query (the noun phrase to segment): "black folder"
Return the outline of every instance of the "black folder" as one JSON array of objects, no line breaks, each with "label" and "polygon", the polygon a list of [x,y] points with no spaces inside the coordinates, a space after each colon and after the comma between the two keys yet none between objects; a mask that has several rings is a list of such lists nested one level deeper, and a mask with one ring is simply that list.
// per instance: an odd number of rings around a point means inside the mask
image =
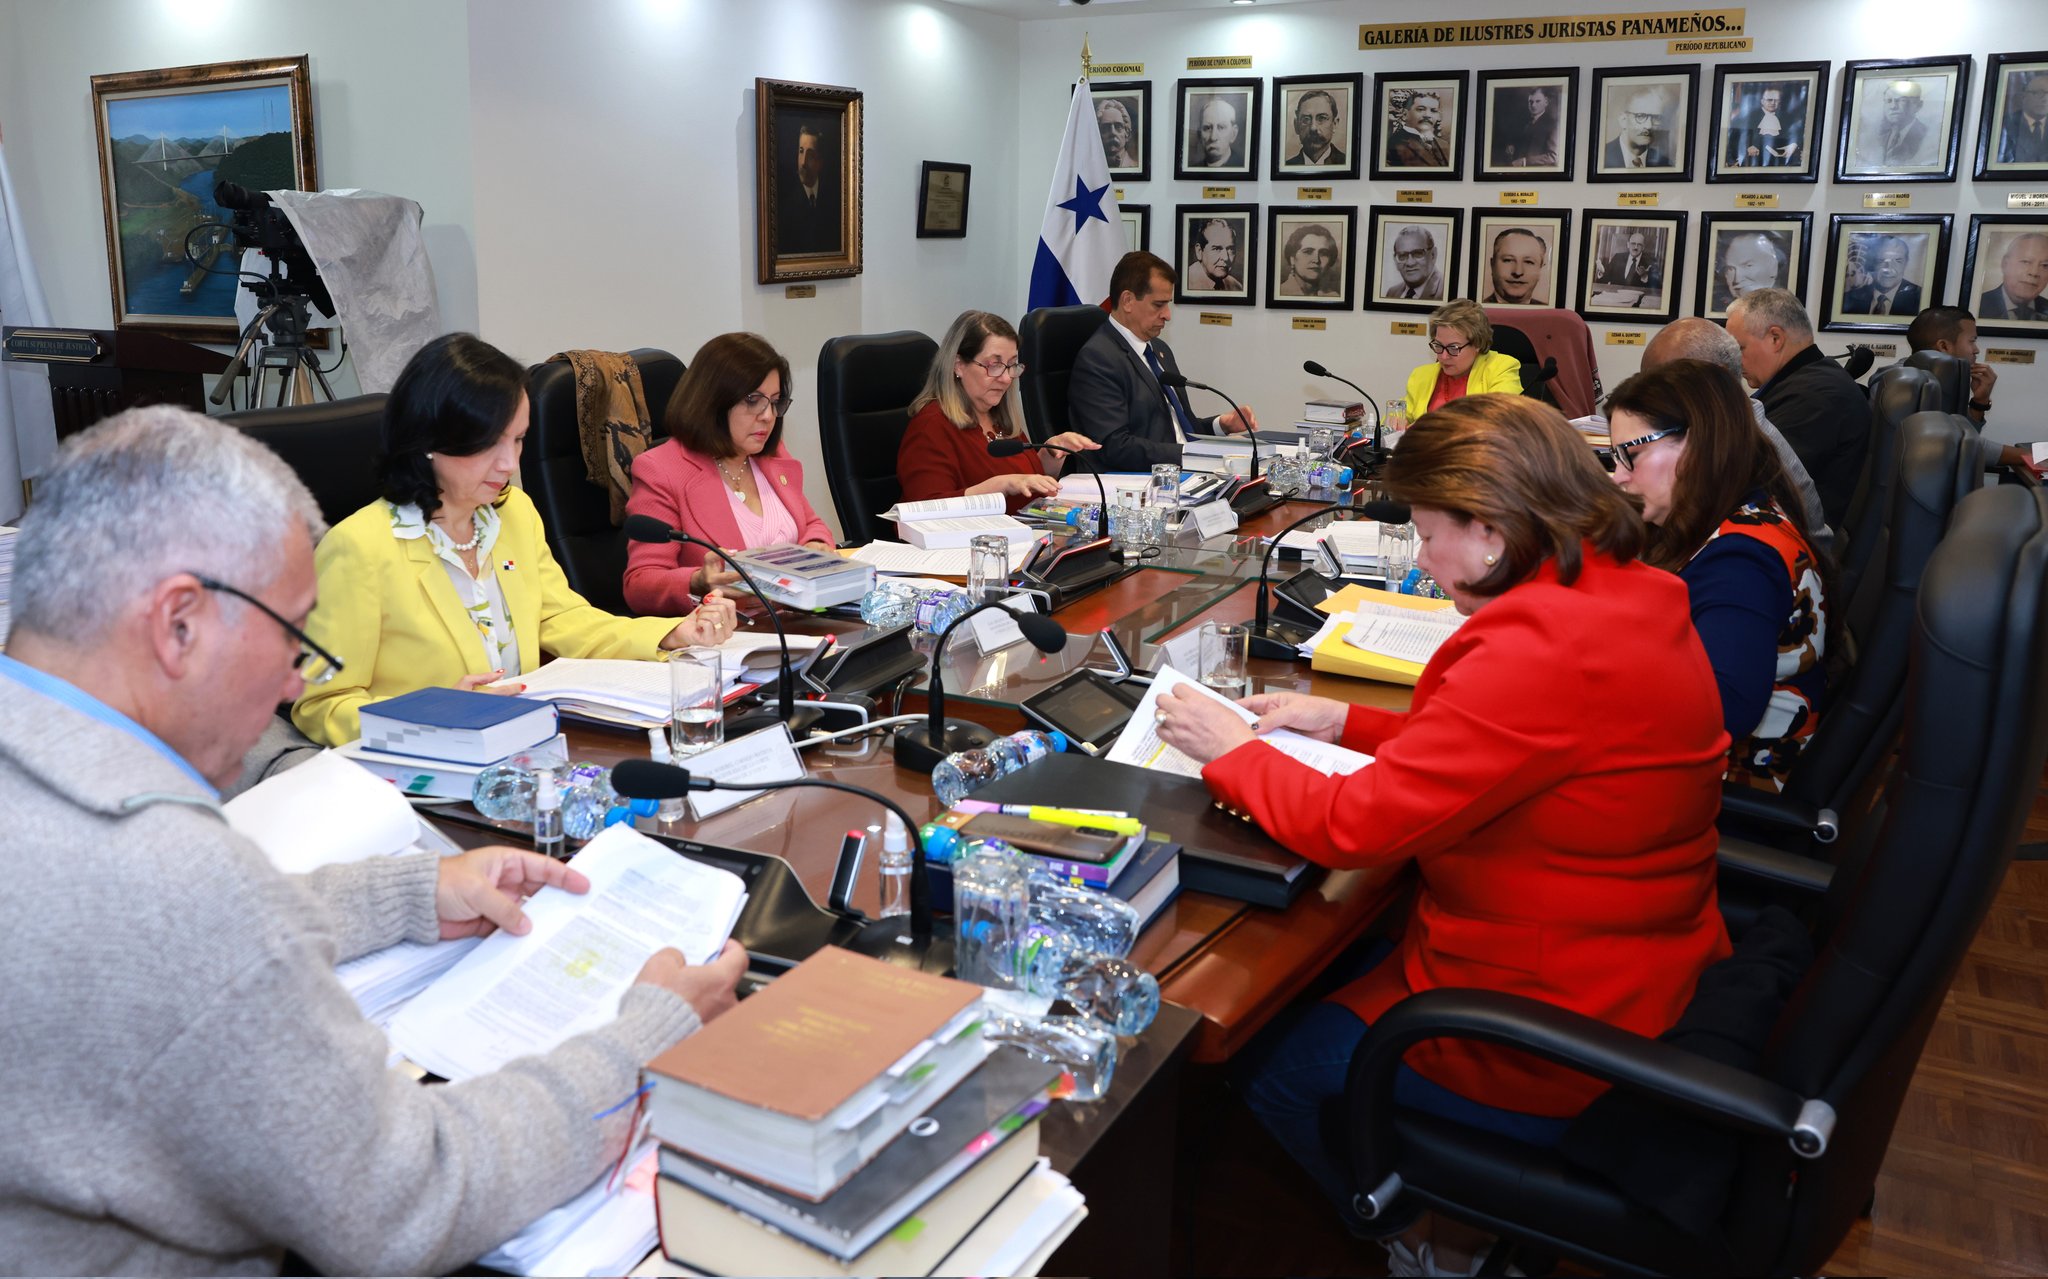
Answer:
[{"label": "black folder", "polygon": [[1035,804],[1127,811],[1181,846],[1181,887],[1274,908],[1284,907],[1320,876],[1320,869],[1282,847],[1256,825],[1217,808],[1201,780],[1070,753],[1055,753],[973,792],[973,799],[1006,804]]}]

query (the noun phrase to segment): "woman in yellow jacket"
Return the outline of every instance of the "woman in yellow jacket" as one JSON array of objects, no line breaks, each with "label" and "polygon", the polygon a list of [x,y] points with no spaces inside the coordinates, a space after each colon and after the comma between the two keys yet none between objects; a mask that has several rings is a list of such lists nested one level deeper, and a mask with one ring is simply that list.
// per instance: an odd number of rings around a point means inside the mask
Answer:
[{"label": "woman in yellow jacket", "polygon": [[1518,360],[1490,350],[1494,330],[1481,306],[1468,299],[1454,299],[1429,316],[1430,347],[1437,359],[1414,370],[1407,381],[1407,410],[1413,419],[1466,395],[1499,392],[1518,395],[1523,391]]},{"label": "woman in yellow jacket", "polygon": [[408,362],[387,400],[378,470],[384,497],[348,516],[327,533],[315,552],[320,597],[307,631],[345,664],[335,679],[307,689],[293,709],[293,722],[315,742],[333,746],[358,738],[361,706],[430,685],[517,693],[516,676],[539,666],[543,656],[654,659],[660,650],[720,642],[733,632],[734,604],[714,591],[689,618],[619,618],[588,604],[569,587],[546,542],[543,526],[531,499],[513,486],[529,416],[524,372],[514,360],[470,334],[450,334],[428,343]]}]

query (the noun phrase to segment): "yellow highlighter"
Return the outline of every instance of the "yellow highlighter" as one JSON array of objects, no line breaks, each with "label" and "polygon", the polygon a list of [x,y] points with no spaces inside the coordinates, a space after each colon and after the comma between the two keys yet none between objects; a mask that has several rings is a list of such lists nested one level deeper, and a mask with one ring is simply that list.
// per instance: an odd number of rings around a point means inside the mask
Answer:
[{"label": "yellow highlighter", "polygon": [[1136,818],[1054,807],[1040,806],[1012,806],[1004,805],[1002,811],[1033,820],[1067,826],[1107,831],[1127,837],[1137,834],[1144,830],[1144,823]]}]

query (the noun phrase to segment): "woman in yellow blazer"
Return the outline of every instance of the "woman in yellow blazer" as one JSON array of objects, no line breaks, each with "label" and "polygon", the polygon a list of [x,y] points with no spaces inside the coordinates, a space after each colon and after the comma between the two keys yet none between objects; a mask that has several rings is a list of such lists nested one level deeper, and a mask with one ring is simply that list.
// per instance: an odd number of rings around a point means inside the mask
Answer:
[{"label": "woman in yellow blazer", "polygon": [[1482,307],[1469,299],[1456,299],[1432,313],[1427,324],[1433,336],[1429,344],[1437,359],[1414,370],[1407,381],[1407,408],[1411,418],[1417,418],[1465,395],[1501,392],[1518,395],[1523,391],[1518,360],[1490,350],[1494,330]]},{"label": "woman in yellow blazer", "polygon": [[398,377],[386,405],[378,476],[385,495],[331,528],[315,550],[320,597],[307,631],[345,663],[342,671],[326,684],[308,687],[293,709],[293,722],[314,741],[331,746],[358,738],[361,706],[430,685],[517,693],[516,675],[540,665],[543,652],[562,657],[653,659],[660,649],[719,643],[734,630],[733,602],[715,593],[687,618],[620,618],[592,606],[572,591],[547,546],[542,522],[529,497],[512,486],[529,417],[524,373],[515,361],[470,334],[451,334],[423,346]]}]

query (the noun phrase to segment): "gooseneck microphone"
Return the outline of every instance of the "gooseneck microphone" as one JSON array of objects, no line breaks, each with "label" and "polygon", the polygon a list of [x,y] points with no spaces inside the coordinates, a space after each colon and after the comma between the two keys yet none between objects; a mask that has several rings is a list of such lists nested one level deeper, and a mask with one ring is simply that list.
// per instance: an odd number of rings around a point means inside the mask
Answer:
[{"label": "gooseneck microphone", "polygon": [[[1034,444],[1024,439],[999,439],[988,442],[987,452],[996,458],[1016,456],[1036,448],[1048,449],[1077,457],[1084,457],[1095,450],[1079,450],[1051,444]],[[1107,492],[1099,466],[1090,458],[1089,469],[1095,478],[1101,500],[1098,508],[1097,537],[1109,537],[1109,521]]]},{"label": "gooseneck microphone", "polygon": [[1360,394],[1371,407],[1374,415],[1374,424],[1369,447],[1374,465],[1385,459],[1383,414],[1375,399],[1355,382],[1331,372],[1322,364],[1313,360],[1306,360],[1301,367],[1311,376],[1336,380]]},{"label": "gooseneck microphone", "polygon": [[[969,609],[939,634],[932,656],[927,689],[928,714],[924,725],[905,725],[896,732],[894,750],[896,765],[928,774],[950,753],[982,746],[995,739],[995,733],[979,724],[945,718],[941,664],[950,638],[960,625],[980,612],[1005,607],[998,601],[990,601]],[[1068,638],[1064,628],[1047,615],[1032,612],[1014,614],[1015,622],[1028,640],[1040,651],[1049,653],[1063,650]]]},{"label": "gooseneck microphone", "polygon": [[1859,379],[1870,370],[1875,361],[1875,351],[1870,346],[1858,344],[1851,347],[1845,352],[1825,358],[1842,361],[1846,372],[1854,379]]},{"label": "gooseneck microphone", "polygon": [[[792,663],[786,633],[775,601],[761,590],[744,566],[730,559],[725,559],[765,607],[779,644],[780,660],[777,684],[777,702],[776,721],[791,724],[795,713]],[[696,545],[724,559],[724,552],[713,544],[682,532],[652,516],[637,513],[626,515],[623,527],[630,540],[654,543],[678,542]],[[732,726],[736,736],[767,724],[748,724],[753,717],[743,717]]]},{"label": "gooseneck microphone", "polygon": [[821,778],[801,778],[759,783],[730,783],[694,776],[690,770],[641,758],[627,758],[615,765],[610,776],[613,789],[626,798],[662,799],[679,798],[692,791],[763,791],[803,788],[828,789],[863,797],[897,814],[909,835],[912,855],[910,887],[909,935],[903,935],[900,921],[886,918],[869,922],[850,948],[898,965],[944,973],[952,970],[952,948],[946,939],[935,940],[925,851],[917,823],[899,803],[866,788]]},{"label": "gooseneck microphone", "polygon": [[1184,392],[1188,388],[1201,389],[1217,395],[1228,403],[1246,428],[1245,433],[1251,446],[1251,457],[1248,479],[1256,479],[1260,476],[1258,437],[1250,416],[1226,393],[1211,385],[1189,379],[1177,372],[1168,372],[1160,380],[1167,388]]},{"label": "gooseneck microphone", "polygon": [[1412,517],[1412,510],[1407,504],[1387,499],[1376,499],[1356,508],[1341,503],[1317,507],[1274,534],[1263,559],[1255,596],[1255,611],[1249,646],[1250,656],[1281,660],[1296,660],[1300,655],[1296,646],[1267,635],[1270,617],[1269,580],[1272,557],[1286,534],[1324,515],[1354,509],[1365,518],[1383,523],[1406,524]]}]

